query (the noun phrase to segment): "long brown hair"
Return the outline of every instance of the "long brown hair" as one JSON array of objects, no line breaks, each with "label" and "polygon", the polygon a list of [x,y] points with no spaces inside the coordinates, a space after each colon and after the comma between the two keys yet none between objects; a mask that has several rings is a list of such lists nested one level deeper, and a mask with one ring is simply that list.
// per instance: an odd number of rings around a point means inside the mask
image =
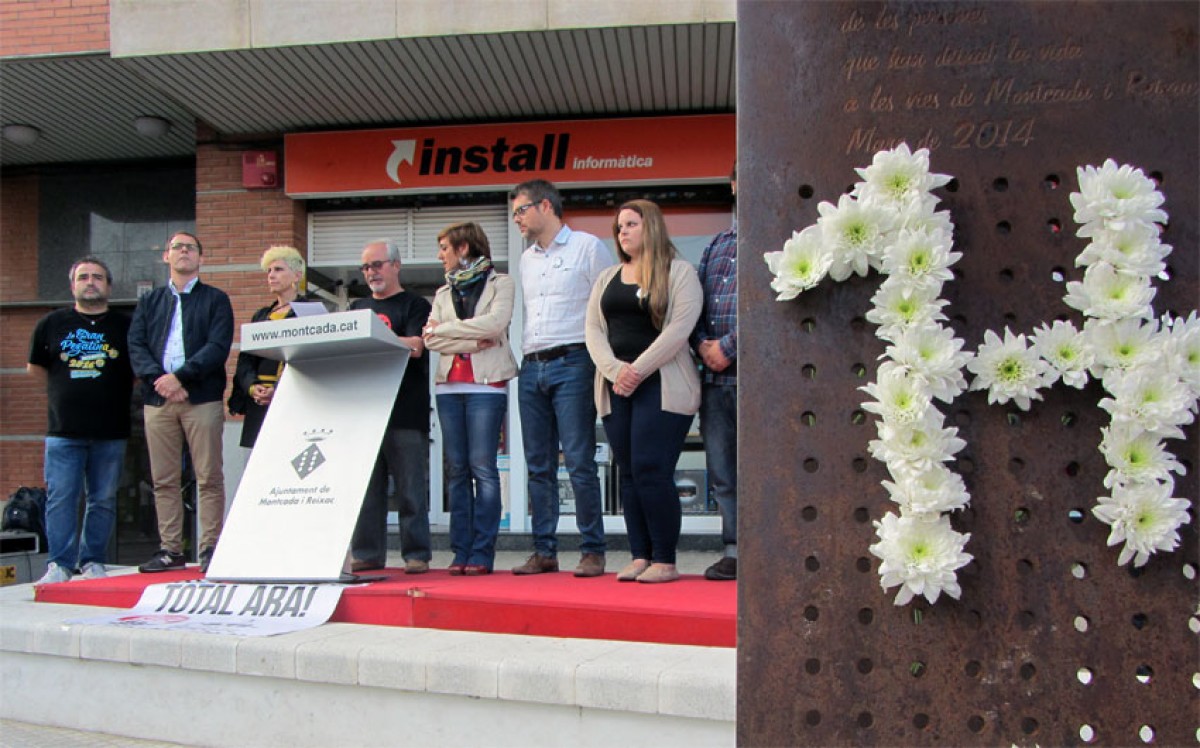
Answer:
[{"label": "long brown hair", "polygon": [[642,293],[641,303],[649,309],[652,321],[656,328],[662,329],[669,300],[669,277],[672,262],[679,254],[670,239],[662,212],[658,205],[648,200],[638,199],[622,204],[614,217],[613,233],[618,255],[622,263],[629,263],[632,259],[621,247],[619,239],[620,229],[618,222],[621,211],[628,209],[638,214],[642,220],[643,247],[639,270],[638,285]]}]

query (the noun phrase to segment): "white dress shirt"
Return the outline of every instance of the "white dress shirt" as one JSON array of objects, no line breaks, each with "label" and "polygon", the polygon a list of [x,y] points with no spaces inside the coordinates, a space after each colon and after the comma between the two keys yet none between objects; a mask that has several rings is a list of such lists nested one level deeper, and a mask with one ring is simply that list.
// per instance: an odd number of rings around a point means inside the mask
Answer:
[{"label": "white dress shirt", "polygon": [[609,249],[595,236],[583,232],[573,231],[564,225],[546,250],[535,243],[522,253],[520,267],[525,309],[522,348],[524,354],[585,341],[586,308],[592,286],[603,270],[616,263]]}]

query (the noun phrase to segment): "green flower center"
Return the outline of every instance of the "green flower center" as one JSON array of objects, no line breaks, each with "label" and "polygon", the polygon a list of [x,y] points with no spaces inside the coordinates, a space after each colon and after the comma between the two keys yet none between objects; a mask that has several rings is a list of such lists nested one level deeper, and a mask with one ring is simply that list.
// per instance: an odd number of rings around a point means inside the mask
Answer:
[{"label": "green flower center", "polygon": [[868,240],[869,233],[868,228],[864,223],[854,223],[846,226],[844,234],[848,242],[854,245],[860,245],[864,243]]},{"label": "green flower center", "polygon": [[1025,367],[1020,359],[1013,357],[1008,357],[999,362],[996,368],[998,378],[1006,382],[1016,382],[1022,380],[1025,376]]},{"label": "green flower center", "polygon": [[895,173],[887,177],[885,183],[889,192],[896,197],[900,197],[909,189],[910,181],[907,175],[900,173]]}]

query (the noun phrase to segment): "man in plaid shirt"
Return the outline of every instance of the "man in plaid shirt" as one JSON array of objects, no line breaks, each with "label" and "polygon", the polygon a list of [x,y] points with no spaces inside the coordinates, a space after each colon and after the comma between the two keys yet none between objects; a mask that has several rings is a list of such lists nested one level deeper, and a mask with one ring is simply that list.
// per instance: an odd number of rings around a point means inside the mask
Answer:
[{"label": "man in plaid shirt", "polygon": [[[737,415],[736,404],[737,366],[737,277],[737,229],[736,216],[730,229],[717,235],[703,253],[698,273],[704,292],[704,308],[691,339],[692,344],[704,364],[704,379],[701,412],[701,430],[705,447],[710,486],[721,510],[724,556],[705,571],[706,579],[717,581],[735,580],[737,576]],[[736,202],[736,163],[731,178],[731,188]]]}]

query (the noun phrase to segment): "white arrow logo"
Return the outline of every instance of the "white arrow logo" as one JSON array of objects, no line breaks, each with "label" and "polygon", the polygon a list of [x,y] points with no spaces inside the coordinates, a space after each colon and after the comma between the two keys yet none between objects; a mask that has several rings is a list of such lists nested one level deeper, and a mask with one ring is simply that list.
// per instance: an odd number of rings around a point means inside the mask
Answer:
[{"label": "white arrow logo", "polygon": [[406,162],[412,165],[415,151],[415,140],[395,140],[391,142],[396,148],[389,158],[387,164],[387,173],[392,180],[398,184],[402,183],[397,173],[400,164]]}]

